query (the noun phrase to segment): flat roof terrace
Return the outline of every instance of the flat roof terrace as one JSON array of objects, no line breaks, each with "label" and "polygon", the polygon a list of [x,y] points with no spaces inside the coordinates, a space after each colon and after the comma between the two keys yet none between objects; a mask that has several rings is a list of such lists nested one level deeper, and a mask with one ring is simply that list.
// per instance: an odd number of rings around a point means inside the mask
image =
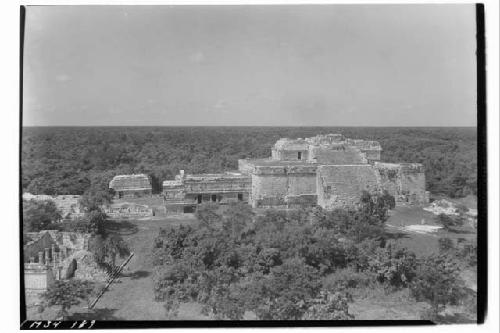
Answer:
[{"label": "flat roof terrace", "polygon": [[245,159],[241,160],[245,162],[254,166],[313,166],[319,164],[312,162],[308,162],[304,160],[291,161],[287,160],[275,160],[268,158],[263,158],[261,159]]}]

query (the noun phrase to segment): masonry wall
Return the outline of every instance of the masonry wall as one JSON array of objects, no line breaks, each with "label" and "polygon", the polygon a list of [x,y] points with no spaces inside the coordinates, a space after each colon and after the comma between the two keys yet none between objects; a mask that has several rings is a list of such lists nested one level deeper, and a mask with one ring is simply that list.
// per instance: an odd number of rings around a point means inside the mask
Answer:
[{"label": "masonry wall", "polygon": [[30,258],[38,259],[38,252],[44,252],[46,248],[50,249],[53,244],[55,245],[57,244],[53,238],[52,238],[48,232],[44,232],[39,238],[33,241],[27,243],[23,248],[23,254],[24,262],[29,262]]},{"label": "masonry wall", "polygon": [[251,164],[251,161],[247,159],[239,159],[238,162],[238,169],[241,173],[246,174],[250,174],[253,170],[254,166],[252,162]]},{"label": "masonry wall", "polygon": [[428,203],[428,195],[425,189],[425,175],[423,165],[416,163],[404,163],[400,164],[388,163],[375,163],[375,168],[377,171],[382,189],[386,190],[395,197],[397,203],[423,204]]},{"label": "masonry wall", "polygon": [[52,273],[52,270],[44,265],[42,265],[35,263],[26,264],[24,266],[24,287],[26,299],[26,304],[29,306],[39,304],[41,301],[41,294],[47,290],[49,286],[53,284],[55,279]]},{"label": "masonry wall", "polygon": [[361,152],[361,151],[355,148],[347,146],[339,147],[335,149],[324,147],[317,147],[311,146],[310,151],[309,159],[316,162],[320,164],[337,165],[366,164],[367,160]]},{"label": "masonry wall", "polygon": [[[312,201],[310,195],[316,196],[316,173],[315,175],[316,166],[305,166],[280,166],[256,167],[256,171],[252,176],[252,189],[250,201],[253,207],[280,206],[286,206],[293,201],[294,204],[298,204],[303,201],[309,203]],[[309,195],[309,197],[299,197],[303,195]]]},{"label": "masonry wall", "polygon": [[[307,149],[299,149],[293,150],[289,149],[286,149],[282,150],[273,150],[272,157],[272,159],[290,161],[307,160],[308,158],[309,153]],[[301,153],[301,157],[299,160],[298,155],[299,151]]]},{"label": "masonry wall", "polygon": [[421,164],[413,163],[410,164],[404,163],[401,166],[401,185],[402,193],[407,196],[407,201],[411,204],[423,204],[428,203],[428,195],[425,189],[425,175],[423,166]]},{"label": "masonry wall", "polygon": [[375,169],[378,174],[380,185],[383,190],[387,190],[389,194],[393,195],[397,201],[401,201],[402,190],[401,175],[400,164],[390,163],[375,163]]},{"label": "masonry wall", "polygon": [[379,189],[377,174],[371,165],[326,165],[318,167],[317,176],[317,183],[318,205],[326,209],[332,209],[355,205],[359,202],[360,197],[363,190],[373,193]]}]

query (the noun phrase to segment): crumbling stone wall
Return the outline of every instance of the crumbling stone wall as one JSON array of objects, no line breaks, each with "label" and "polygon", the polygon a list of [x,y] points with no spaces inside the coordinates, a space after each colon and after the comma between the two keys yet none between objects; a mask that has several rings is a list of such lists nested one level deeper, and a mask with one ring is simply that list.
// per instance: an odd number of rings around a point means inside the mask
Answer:
[{"label": "crumbling stone wall", "polygon": [[423,165],[416,163],[403,163],[399,164],[393,163],[382,163],[376,162],[373,167],[377,170],[378,177],[382,189],[386,190],[395,197],[397,204],[407,203],[414,204],[424,204],[429,202],[428,193],[425,189],[425,175]]},{"label": "crumbling stone wall", "polygon": [[30,262],[30,258],[37,259],[39,252],[43,252],[47,249],[51,248],[53,244],[56,245],[56,242],[51,236],[48,232],[43,232],[39,233],[28,233],[25,235],[33,240],[28,242],[23,246],[23,250],[24,262]]},{"label": "crumbling stone wall", "polygon": [[318,205],[326,209],[332,209],[356,205],[359,201],[363,190],[373,193],[379,191],[379,185],[376,173],[371,165],[323,165],[318,167],[317,172],[317,181]]},{"label": "crumbling stone wall", "polygon": [[43,264],[35,263],[24,263],[24,285],[26,300],[26,304],[29,306],[40,304],[41,300],[41,294],[44,292],[54,283],[55,279],[51,268]]},{"label": "crumbling stone wall", "polygon": [[88,250],[89,239],[92,238],[90,234],[79,233],[75,232],[63,232],[55,230],[47,230],[37,233],[28,233],[27,236],[33,240],[24,245],[23,249],[24,259],[25,262],[34,262],[41,263],[40,258],[40,253],[43,253],[42,262],[45,262],[48,258],[52,262],[55,258],[54,251],[57,254],[64,252],[64,257],[74,252],[82,250]]},{"label": "crumbling stone wall", "polygon": [[407,201],[411,204],[423,204],[428,203],[429,200],[427,191],[425,191],[425,176],[424,169],[422,164],[414,163],[401,163],[401,189],[403,194],[407,197]]},{"label": "crumbling stone wall", "polygon": [[131,198],[148,196],[152,196],[152,187],[150,178],[145,174],[133,174],[131,175],[117,175],[111,180],[109,184],[109,188],[115,190],[115,198]]},{"label": "crumbling stone wall", "polygon": [[295,165],[293,166],[259,166],[255,167],[255,171],[252,175],[252,180],[251,203],[253,207],[287,206],[287,202],[286,197],[289,197],[291,201],[294,196],[307,195],[316,195],[316,165]]},{"label": "crumbling stone wall", "polygon": [[[308,160],[308,149],[309,145],[307,141],[303,139],[294,139],[282,138],[276,142],[272,149],[271,158],[274,160],[292,161],[303,160]],[[300,152],[300,158],[298,157]]]},{"label": "crumbling stone wall", "polygon": [[121,218],[142,217],[147,217],[153,215],[153,209],[146,205],[135,204],[135,203],[122,202],[120,203],[114,204],[104,207],[104,212],[111,218]]}]

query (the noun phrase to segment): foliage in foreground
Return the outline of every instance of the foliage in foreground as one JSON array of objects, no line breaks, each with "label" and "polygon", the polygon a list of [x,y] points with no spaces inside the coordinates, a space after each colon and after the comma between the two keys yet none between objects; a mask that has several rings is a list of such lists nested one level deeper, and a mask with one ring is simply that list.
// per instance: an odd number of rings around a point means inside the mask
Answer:
[{"label": "foliage in foreground", "polygon": [[54,202],[50,200],[44,200],[40,201],[36,200],[23,200],[23,232],[36,232],[47,229],[48,226],[55,222],[60,221],[62,217]]},{"label": "foliage in foreground", "polygon": [[[397,281],[411,263],[410,255],[381,247],[384,242],[382,238],[387,207],[374,204],[383,201],[365,197],[357,210],[328,212],[318,208],[306,211],[281,211],[270,209],[255,217],[247,205],[237,203],[221,215],[215,205],[202,205],[197,214],[200,223],[198,227],[186,226],[163,229],[155,241],[153,261],[156,267],[154,276],[156,301],[165,301],[167,310],[174,312],[180,303],[193,300],[202,304],[205,313],[219,319],[242,319],[246,312],[252,311],[259,319],[275,320],[292,319],[351,319],[348,309],[349,294],[342,285],[333,286],[322,283],[325,276],[345,267],[352,267],[356,270],[373,271],[388,283],[406,283]],[[393,274],[392,266],[403,267]],[[373,249],[379,251],[380,257],[373,256]],[[365,247],[356,247],[359,240]],[[409,279],[412,275],[407,273]]]},{"label": "foliage in foreground", "polygon": [[60,306],[59,315],[64,318],[68,316],[68,311],[73,305],[78,305],[83,301],[88,301],[94,290],[94,284],[89,281],[72,279],[70,280],[59,280],[54,282],[54,284],[49,287],[47,291],[42,294],[43,307]]}]

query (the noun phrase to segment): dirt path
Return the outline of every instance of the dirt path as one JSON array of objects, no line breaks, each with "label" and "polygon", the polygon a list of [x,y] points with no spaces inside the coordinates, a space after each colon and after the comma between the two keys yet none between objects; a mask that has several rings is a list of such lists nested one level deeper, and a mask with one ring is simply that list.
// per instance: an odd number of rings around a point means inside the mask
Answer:
[{"label": "dirt path", "polygon": [[165,311],[162,304],[154,301],[152,273],[153,267],[150,259],[150,255],[153,242],[161,226],[166,224],[165,220],[146,220],[142,221],[133,221],[128,225],[128,229],[132,230],[129,235],[122,235],[127,242],[134,253],[134,257],[130,261],[120,278],[116,280],[98,302],[95,307],[96,314],[104,320],[108,319],[123,320],[166,320]]}]

